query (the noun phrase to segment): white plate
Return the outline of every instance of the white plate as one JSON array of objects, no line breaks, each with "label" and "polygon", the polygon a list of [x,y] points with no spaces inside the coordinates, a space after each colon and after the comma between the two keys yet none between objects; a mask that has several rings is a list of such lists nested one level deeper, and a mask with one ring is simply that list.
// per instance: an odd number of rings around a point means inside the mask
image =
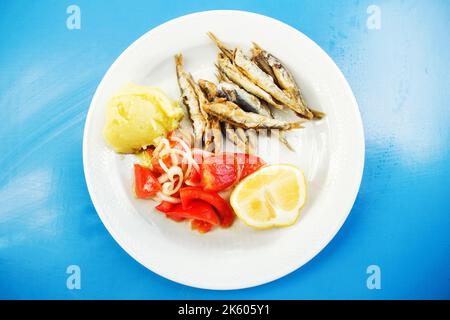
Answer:
[{"label": "white plate", "polygon": [[[84,171],[91,198],[102,221],[115,240],[135,259],[149,269],[164,277],[189,286],[212,289],[235,289],[255,286],[275,280],[299,268],[322,250],[340,229],[351,209],[357,194],[362,176],[364,160],[364,139],[361,119],[356,101],[346,80],[338,68],[322,49],[300,32],[281,22],[258,14],[239,11],[208,11],[180,17],[151,30],[131,45],[113,64],[101,82],[91,103],[85,127],[83,146]],[[274,142],[259,153],[262,157],[272,163],[293,163],[305,171],[309,187],[309,200],[298,221],[293,227],[261,231],[253,230],[239,221],[231,229],[220,229],[203,236],[191,231],[187,223],[174,223],[153,210],[154,202],[135,199],[132,193],[132,169],[133,157],[117,155],[106,146],[102,136],[106,102],[120,87],[130,81],[145,85],[157,85],[175,99],[179,97],[173,57],[176,53],[183,52],[187,70],[192,72],[195,78],[202,77],[213,79],[214,66],[217,50],[206,35],[206,31],[213,31],[226,43],[248,47],[253,40],[288,64],[302,88],[309,104],[328,113],[324,120],[308,124],[306,129],[288,135],[296,145],[297,153],[291,153]],[[281,159],[276,158],[281,153]]]}]

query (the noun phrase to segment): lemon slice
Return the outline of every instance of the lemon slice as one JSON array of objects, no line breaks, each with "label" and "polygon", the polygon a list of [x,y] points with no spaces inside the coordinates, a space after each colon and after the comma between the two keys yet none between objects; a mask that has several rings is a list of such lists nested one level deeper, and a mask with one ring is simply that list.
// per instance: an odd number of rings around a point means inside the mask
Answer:
[{"label": "lemon slice", "polygon": [[268,229],[274,227],[285,227],[294,224],[297,220],[307,198],[307,189],[306,180],[303,171],[292,165],[271,165],[262,168],[240,182],[233,191],[230,198],[230,203],[238,217],[244,221],[249,226],[260,229]]}]

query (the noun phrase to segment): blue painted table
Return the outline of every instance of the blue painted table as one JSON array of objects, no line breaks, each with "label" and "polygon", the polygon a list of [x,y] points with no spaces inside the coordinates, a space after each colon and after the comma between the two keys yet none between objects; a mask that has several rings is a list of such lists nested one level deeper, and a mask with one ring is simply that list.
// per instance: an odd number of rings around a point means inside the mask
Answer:
[{"label": "blue painted table", "polygon": [[[368,299],[391,298],[450,298],[450,193],[448,185],[450,178],[450,58],[450,3],[446,1],[243,1],[105,1],[15,1],[0,1],[0,298],[58,298],[62,299],[103,298],[193,299],[230,298],[357,298]],[[281,20],[297,28],[314,40],[336,61],[352,87],[360,106],[366,134],[366,164],[361,188],[353,210],[344,226],[327,248],[303,268],[273,283],[246,290],[219,292],[190,288],[166,280],[142,267],[124,252],[109,235],[96,214],[85,185],[81,153],[83,126],[90,101],[101,78],[115,58],[132,42],[151,28],[180,15],[210,9],[238,9],[258,12]],[[81,290],[68,290],[66,270],[71,264],[81,267]],[[75,3],[81,11],[81,29],[67,29],[67,7]],[[369,265],[378,265],[381,271],[381,289],[369,290],[366,284]]]}]

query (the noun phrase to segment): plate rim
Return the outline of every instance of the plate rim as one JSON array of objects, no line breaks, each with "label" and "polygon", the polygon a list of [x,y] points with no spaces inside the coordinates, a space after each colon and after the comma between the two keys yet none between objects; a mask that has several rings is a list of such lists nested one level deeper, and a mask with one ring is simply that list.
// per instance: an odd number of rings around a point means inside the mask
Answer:
[{"label": "plate rim", "polygon": [[[347,219],[357,198],[360,188],[363,176],[365,161],[365,137],[362,119],[358,103],[354,94],[347,80],[341,70],[330,56],[314,41],[299,30],[288,24],[275,18],[258,13],[242,10],[205,10],[186,14],[166,21],[147,31],[131,43],[113,62],[104,75],[99,83],[93,96],[88,110],[84,127],[82,152],[83,158],[83,170],[88,191],[96,212],[108,232],[124,251],[140,264],[154,273],[162,277],[177,283],[196,288],[214,290],[236,290],[254,287],[269,283],[286,276],[299,269],[319,255],[323,250],[335,237]],[[281,275],[276,274],[263,280],[252,283],[247,283],[239,287],[235,286],[226,287],[224,286],[208,286],[198,285],[192,282],[182,279],[178,279],[175,275],[166,273],[159,268],[149,266],[127,245],[127,241],[118,235],[104,214],[98,209],[100,206],[90,183],[91,179],[87,173],[88,162],[87,155],[87,143],[94,105],[95,105],[106,78],[113,72],[117,65],[126,54],[133,49],[138,42],[170,24],[180,23],[184,20],[204,15],[217,14],[231,14],[256,16],[289,29],[307,40],[320,51],[323,57],[335,67],[341,83],[343,83],[355,109],[356,121],[355,126],[358,132],[359,143],[361,147],[358,151],[358,167],[354,179],[355,183],[351,199],[345,209],[345,214],[342,214],[340,219],[335,228],[321,243],[317,252],[310,254],[294,265],[289,271],[285,272]]]}]

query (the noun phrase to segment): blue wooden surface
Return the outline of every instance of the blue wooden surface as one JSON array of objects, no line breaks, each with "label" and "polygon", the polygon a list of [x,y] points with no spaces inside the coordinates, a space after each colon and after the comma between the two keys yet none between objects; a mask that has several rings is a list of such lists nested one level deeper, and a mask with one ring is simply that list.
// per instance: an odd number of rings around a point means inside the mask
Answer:
[{"label": "blue wooden surface", "polygon": [[[447,184],[450,179],[450,58],[450,1],[268,1],[143,1],[74,0],[70,1],[2,1],[0,8],[0,298],[51,298],[70,299],[93,298],[178,298],[183,299],[244,298],[262,299],[269,298],[450,298],[450,189]],[[82,131],[90,100],[101,78],[116,57],[133,41],[148,30],[177,16],[209,9],[238,9],[258,12],[281,20],[297,28],[314,40],[334,59],[347,78],[359,102],[366,134],[366,164],[360,192],[349,218],[337,236],[322,253],[301,269],[273,283],[246,290],[219,292],[190,288],[168,281],[149,271],[130,258],[112,239],[97,216],[86,188],[82,165]],[[382,273],[382,290],[368,290],[366,268],[373,264],[379,265]],[[78,5],[82,11],[81,30],[68,30],[66,8],[72,4]],[[79,265],[81,269],[81,290],[68,290],[66,268],[70,265]],[[369,30],[366,25],[368,6],[374,4],[381,9],[381,30]]]}]

